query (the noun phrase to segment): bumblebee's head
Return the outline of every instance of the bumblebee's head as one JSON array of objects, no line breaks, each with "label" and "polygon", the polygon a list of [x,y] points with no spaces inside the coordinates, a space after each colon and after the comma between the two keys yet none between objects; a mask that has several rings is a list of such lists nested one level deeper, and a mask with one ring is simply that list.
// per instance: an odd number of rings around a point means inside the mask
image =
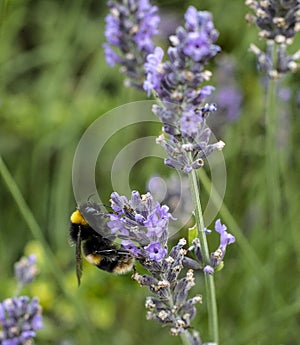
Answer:
[{"label": "bumblebee's head", "polygon": [[80,211],[78,210],[80,209],[76,209],[71,215],[70,220],[72,224],[81,225],[85,226],[86,225],[88,224],[84,217],[82,215]]},{"label": "bumblebee's head", "polygon": [[79,209],[77,209],[71,214],[70,221],[71,223],[69,232],[70,238],[70,243],[73,244],[77,244],[77,246],[80,246],[79,242],[86,239],[88,235],[87,229],[89,229],[89,225],[81,213]]}]

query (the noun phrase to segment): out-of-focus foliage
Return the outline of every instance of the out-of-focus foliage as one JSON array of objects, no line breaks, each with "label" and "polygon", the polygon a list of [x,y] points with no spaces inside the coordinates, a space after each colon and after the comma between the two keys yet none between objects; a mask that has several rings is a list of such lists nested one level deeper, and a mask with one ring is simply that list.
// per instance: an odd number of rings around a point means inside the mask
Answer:
[{"label": "out-of-focus foliage", "polygon": [[[1,211],[0,240],[0,296],[2,300],[12,294],[14,285],[12,267],[22,254],[35,253],[38,257],[40,275],[23,293],[39,296],[43,309],[45,327],[37,334],[37,343],[66,345],[115,344],[134,345],[147,344],[180,344],[180,338],[170,337],[166,329],[162,329],[154,322],[146,321],[144,303],[146,292],[127,276],[116,277],[85,264],[82,285],[77,289],[75,270],[75,254],[68,242],[69,216],[75,206],[71,181],[73,155],[81,135],[94,119],[117,106],[132,101],[145,99],[145,94],[123,87],[123,78],[116,69],[110,69],[105,63],[101,46],[103,42],[104,17],[107,13],[105,1],[1,0],[0,8],[0,152],[28,207],[24,211],[10,192],[8,185],[0,175]],[[188,5],[213,12],[216,27],[220,33],[218,42],[226,56],[234,62],[236,85],[243,96],[240,115],[235,122],[221,119],[222,127],[216,125],[212,128],[216,135],[226,142],[224,153],[227,166],[227,188],[225,204],[242,230],[249,247],[246,253],[238,244],[229,249],[224,269],[215,274],[219,307],[221,343],[225,345],[279,344],[294,345],[299,343],[300,292],[299,288],[300,252],[299,212],[300,202],[299,192],[300,158],[298,152],[300,127],[296,97],[299,85],[299,73],[291,76],[286,83],[292,93],[289,102],[282,102],[282,121],[287,125],[281,134],[279,150],[283,156],[281,189],[284,194],[285,205],[279,233],[272,238],[266,213],[264,154],[263,90],[256,69],[255,57],[247,51],[251,41],[259,44],[255,27],[250,27],[244,19],[247,9],[242,1],[230,0],[177,1],[173,0],[157,1],[163,17],[164,32],[173,31],[174,23],[179,24]],[[97,171],[98,186],[106,200],[112,189],[107,172],[120,141],[125,144],[141,134],[157,135],[160,127],[154,126],[127,128],[122,137],[111,142]],[[144,192],[147,180],[155,173],[170,174],[170,170],[163,166],[162,161],[153,159],[141,162],[133,168],[131,186]],[[200,307],[195,325],[200,326],[205,340],[205,303]],[[204,291],[200,279],[196,287],[198,294]],[[218,89],[218,80],[213,78],[212,82]],[[294,46],[300,45],[298,36]],[[158,44],[166,44],[165,37]],[[218,62],[212,68],[218,69]]]}]

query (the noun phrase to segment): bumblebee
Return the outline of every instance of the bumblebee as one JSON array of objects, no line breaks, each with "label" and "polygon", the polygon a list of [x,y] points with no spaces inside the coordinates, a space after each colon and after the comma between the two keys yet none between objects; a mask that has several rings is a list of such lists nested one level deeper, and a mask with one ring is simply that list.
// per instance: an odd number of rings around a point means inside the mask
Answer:
[{"label": "bumblebee", "polygon": [[[71,221],[69,234],[71,244],[76,246],[76,273],[79,286],[80,284],[82,273],[82,251],[85,259],[90,263],[96,266],[100,269],[111,273],[120,274],[127,273],[133,269],[134,259],[128,251],[117,248],[107,232],[107,236],[104,235],[107,228],[105,218],[99,207],[86,205],[79,206],[71,215],[70,220]],[[88,223],[87,218],[92,220]],[[103,232],[100,234],[101,227]],[[95,224],[95,219],[97,220]]]}]

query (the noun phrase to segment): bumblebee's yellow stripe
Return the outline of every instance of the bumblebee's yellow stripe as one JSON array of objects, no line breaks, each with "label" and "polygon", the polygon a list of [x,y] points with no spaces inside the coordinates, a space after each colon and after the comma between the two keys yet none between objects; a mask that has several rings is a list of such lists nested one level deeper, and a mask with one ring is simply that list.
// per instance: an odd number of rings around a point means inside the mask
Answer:
[{"label": "bumblebee's yellow stripe", "polygon": [[86,225],[88,224],[86,220],[84,218],[79,210],[77,208],[77,210],[73,212],[70,218],[71,223],[81,225]]},{"label": "bumblebee's yellow stripe", "polygon": [[104,257],[98,254],[99,255],[92,254],[88,254],[90,255],[86,255],[85,258],[88,262],[94,265],[96,265],[100,264],[100,263],[102,259]]}]

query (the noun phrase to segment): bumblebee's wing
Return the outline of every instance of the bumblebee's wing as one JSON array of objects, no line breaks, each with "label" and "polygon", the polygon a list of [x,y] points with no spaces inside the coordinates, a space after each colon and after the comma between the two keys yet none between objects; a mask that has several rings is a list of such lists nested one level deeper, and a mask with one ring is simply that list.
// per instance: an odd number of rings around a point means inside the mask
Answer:
[{"label": "bumblebee's wing", "polygon": [[147,230],[146,226],[144,231],[143,232],[143,228],[140,227],[138,232],[128,229],[129,234],[125,236],[121,234],[117,236],[120,240],[126,240],[130,239],[133,243],[136,243],[142,246],[146,246],[150,244],[150,241],[148,236],[147,235]]},{"label": "bumblebee's wing", "polygon": [[82,264],[82,260],[81,243],[81,226],[79,226],[76,243],[76,274],[78,282],[78,287],[80,284],[80,282],[82,274],[82,269],[83,271]]},{"label": "bumblebee's wing", "polygon": [[112,241],[117,237],[111,233],[111,229],[107,226],[108,217],[106,213],[103,212],[101,204],[91,202],[87,202],[80,205],[78,207],[81,213],[88,223],[91,228],[97,233],[101,235],[103,237],[111,241]]},{"label": "bumblebee's wing", "polygon": [[[107,225],[108,218],[107,214],[102,211],[102,205],[97,203],[91,202],[87,202],[78,206],[80,211],[90,226],[93,230],[104,238],[112,242],[116,242],[116,240],[120,240],[117,242],[130,239],[139,246],[145,246],[149,245],[150,241],[149,237],[147,233],[148,231],[147,227],[139,227],[139,231],[132,229],[128,228],[128,234],[125,236],[121,234],[112,234],[110,229]],[[165,243],[165,239],[160,238],[156,240]],[[154,237],[151,241],[155,242]]]}]

